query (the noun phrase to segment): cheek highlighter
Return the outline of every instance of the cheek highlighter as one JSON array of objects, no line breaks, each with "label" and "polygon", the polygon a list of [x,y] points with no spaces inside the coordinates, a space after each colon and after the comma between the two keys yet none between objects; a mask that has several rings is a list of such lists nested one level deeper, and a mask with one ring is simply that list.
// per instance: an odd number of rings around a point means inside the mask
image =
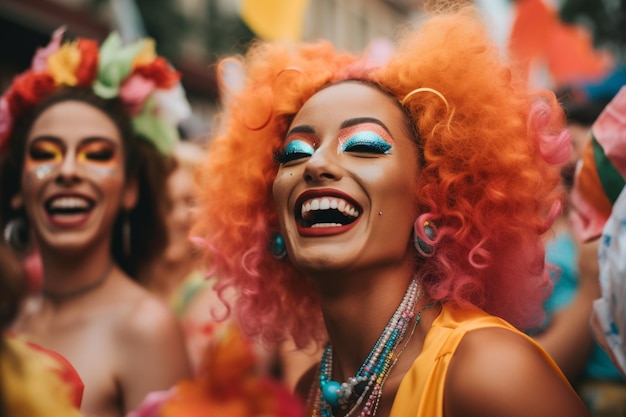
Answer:
[{"label": "cheek highlighter", "polygon": [[87,172],[100,177],[106,177],[115,176],[119,170],[119,162],[114,148],[106,142],[93,142],[86,145],[80,149],[77,155],[77,162],[80,167]]}]

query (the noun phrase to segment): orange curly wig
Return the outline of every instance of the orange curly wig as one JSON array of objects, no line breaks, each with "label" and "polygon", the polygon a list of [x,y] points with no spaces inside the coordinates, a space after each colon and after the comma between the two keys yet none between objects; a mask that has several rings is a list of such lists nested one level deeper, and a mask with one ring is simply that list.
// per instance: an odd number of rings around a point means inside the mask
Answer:
[{"label": "orange curly wig", "polygon": [[362,57],[337,52],[328,42],[292,46],[264,43],[255,44],[242,61],[245,72],[245,86],[229,104],[224,131],[213,140],[201,172],[201,219],[194,233],[204,239],[210,270],[220,278],[218,288],[236,287],[241,295],[235,309],[246,331],[268,341],[291,335],[299,346],[324,337],[320,308],[312,284],[287,261],[276,261],[268,251],[270,236],[279,229],[271,188],[278,168],[272,155],[281,145],[290,122],[306,100],[327,84],[351,78],[373,83],[396,97],[399,103],[415,88],[433,88],[442,94],[446,101],[428,91],[412,95],[403,105],[415,123],[416,143],[422,154],[420,184],[416,191],[421,207],[420,220],[434,220],[439,230],[435,256],[417,263],[424,288],[433,299],[475,305],[524,329],[538,323],[543,317],[542,303],[550,290],[541,235],[547,231],[560,209],[563,196],[559,188],[558,166],[568,158],[568,137],[563,132],[564,115],[551,91],[530,92],[512,64],[505,63],[473,7],[431,15],[417,30],[406,29],[388,65],[380,68],[368,67]]}]

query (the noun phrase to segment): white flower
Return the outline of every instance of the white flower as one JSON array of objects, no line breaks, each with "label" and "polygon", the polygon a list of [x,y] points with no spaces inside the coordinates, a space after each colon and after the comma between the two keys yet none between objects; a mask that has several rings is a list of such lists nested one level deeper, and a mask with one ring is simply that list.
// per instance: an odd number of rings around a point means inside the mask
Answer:
[{"label": "white flower", "polygon": [[190,117],[192,113],[191,108],[182,85],[179,82],[174,88],[167,90],[157,89],[154,94],[157,105],[158,116],[164,119],[173,125],[176,125],[182,121]]}]

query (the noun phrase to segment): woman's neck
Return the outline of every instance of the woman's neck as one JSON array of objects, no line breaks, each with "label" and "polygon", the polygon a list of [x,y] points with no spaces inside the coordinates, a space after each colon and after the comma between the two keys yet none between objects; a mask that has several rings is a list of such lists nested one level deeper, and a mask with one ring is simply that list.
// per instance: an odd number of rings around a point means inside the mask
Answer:
[{"label": "woman's neck", "polygon": [[42,257],[43,275],[43,293],[51,295],[51,298],[57,298],[61,299],[74,294],[79,295],[94,289],[104,283],[112,268],[114,262],[110,252],[102,250],[70,256],[66,253],[61,253],[43,248],[39,251]]},{"label": "woman's neck", "polygon": [[380,406],[384,416],[390,409],[396,392],[404,376],[421,351],[428,331],[436,315],[433,302],[424,294],[419,277],[401,270],[396,273],[370,276],[359,285],[355,285],[351,292],[342,294],[338,297],[320,297],[330,341],[322,356],[317,377],[313,382],[311,392],[316,393],[309,400],[324,410],[340,407],[349,410],[348,414],[371,407],[376,411]]},{"label": "woman's neck", "polygon": [[[342,277],[327,281],[316,280],[323,314],[331,343],[333,347],[334,367],[338,372],[338,379],[350,377],[360,368],[401,302],[414,275],[413,269],[404,264],[394,268],[388,268],[383,272],[371,271],[354,274],[347,274]],[[337,283],[333,288],[332,280]]]}]

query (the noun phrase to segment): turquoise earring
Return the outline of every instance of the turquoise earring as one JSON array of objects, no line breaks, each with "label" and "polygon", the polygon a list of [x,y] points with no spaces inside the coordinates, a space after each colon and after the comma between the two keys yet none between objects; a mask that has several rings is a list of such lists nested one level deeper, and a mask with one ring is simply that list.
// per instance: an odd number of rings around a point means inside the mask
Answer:
[{"label": "turquoise earring", "polygon": [[283,236],[279,233],[274,233],[270,240],[270,244],[269,249],[272,255],[275,259],[280,260],[284,259],[287,255],[286,245]]},{"label": "turquoise earring", "polygon": [[427,258],[433,256],[435,251],[435,247],[429,243],[420,238],[418,232],[417,234],[418,227],[422,227],[423,233],[431,242],[435,240],[437,236],[437,231],[435,226],[432,222],[428,221],[424,221],[422,225],[419,225],[417,220],[414,225],[414,245],[418,253],[423,257]]}]

